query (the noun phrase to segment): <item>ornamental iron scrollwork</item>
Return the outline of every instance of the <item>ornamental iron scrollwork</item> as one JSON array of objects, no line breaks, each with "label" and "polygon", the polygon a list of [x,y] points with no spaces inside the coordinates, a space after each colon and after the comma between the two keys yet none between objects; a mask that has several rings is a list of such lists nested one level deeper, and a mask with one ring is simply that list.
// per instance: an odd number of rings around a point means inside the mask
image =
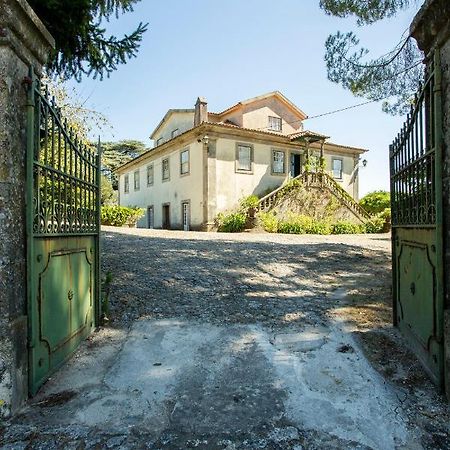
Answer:
[{"label": "ornamental iron scrollwork", "polygon": [[34,146],[34,164],[33,233],[37,235],[54,235],[93,234],[99,231],[99,214],[98,207],[99,185],[98,154],[94,147],[80,140],[74,131],[63,117],[61,111],[56,104],[55,99],[50,97],[47,91],[41,93],[40,86],[35,85],[35,114],[36,120]]},{"label": "ornamental iron scrollwork", "polygon": [[435,176],[435,150],[436,143],[435,130],[432,125],[434,121],[434,68],[428,72],[428,77],[420,93],[416,95],[405,123],[390,148],[392,226],[412,225],[423,226],[434,226],[436,221]]}]

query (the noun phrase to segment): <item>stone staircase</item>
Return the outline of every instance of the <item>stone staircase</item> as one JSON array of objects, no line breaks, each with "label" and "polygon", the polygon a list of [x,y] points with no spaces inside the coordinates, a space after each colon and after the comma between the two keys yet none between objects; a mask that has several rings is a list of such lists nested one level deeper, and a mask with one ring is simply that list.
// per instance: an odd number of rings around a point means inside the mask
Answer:
[{"label": "stone staircase", "polygon": [[328,189],[333,196],[344,206],[350,211],[363,223],[371,217],[346,190],[327,173],[323,172],[305,172],[290,180],[287,184],[283,185],[261,198],[256,209],[258,211],[268,211],[274,207],[278,200],[288,193],[296,189],[300,186],[314,188]]}]

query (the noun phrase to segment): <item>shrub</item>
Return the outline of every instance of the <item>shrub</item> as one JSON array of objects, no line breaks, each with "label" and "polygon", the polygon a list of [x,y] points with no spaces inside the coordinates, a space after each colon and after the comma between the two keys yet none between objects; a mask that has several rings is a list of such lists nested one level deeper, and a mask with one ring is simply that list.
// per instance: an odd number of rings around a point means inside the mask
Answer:
[{"label": "shrub", "polygon": [[387,208],[381,212],[381,213],[377,215],[384,220],[383,232],[389,232],[391,228],[391,209],[389,208]]},{"label": "shrub", "polygon": [[365,232],[368,233],[382,233],[384,228],[385,221],[382,217],[375,216],[365,222],[364,226],[365,228]]},{"label": "shrub", "polygon": [[297,215],[291,214],[287,219],[279,221],[278,226],[278,232],[288,234],[304,234],[308,233],[311,229],[313,224],[313,219],[310,217],[302,215]]},{"label": "shrub", "polygon": [[352,222],[346,220],[342,220],[335,223],[331,226],[332,230],[332,234],[354,234],[363,233],[365,230],[363,225],[356,224]]},{"label": "shrub", "polygon": [[379,190],[381,191],[375,191],[368,194],[361,199],[359,203],[369,214],[375,215],[380,213],[384,211],[385,209],[390,207],[390,192]]},{"label": "shrub", "polygon": [[121,226],[127,225],[130,226],[135,226],[137,222],[145,213],[144,209],[135,207],[113,206],[108,206],[106,205],[101,207],[101,221],[102,225]]},{"label": "shrub", "polygon": [[227,215],[223,214],[219,214],[217,218],[218,227],[218,231],[223,232],[240,232],[244,230],[247,219],[246,214],[239,212],[237,213],[231,213]]},{"label": "shrub", "polygon": [[332,227],[330,223],[326,221],[313,221],[311,227],[308,231],[309,234],[328,235],[332,233]]},{"label": "shrub", "polygon": [[258,206],[259,200],[259,198],[255,195],[252,195],[245,197],[240,200],[240,208],[241,212],[248,213],[246,212],[250,209],[254,209]]},{"label": "shrub", "polygon": [[259,219],[265,231],[272,233],[277,233],[278,231],[278,220],[274,214],[269,212],[260,212],[258,215],[258,219]]}]

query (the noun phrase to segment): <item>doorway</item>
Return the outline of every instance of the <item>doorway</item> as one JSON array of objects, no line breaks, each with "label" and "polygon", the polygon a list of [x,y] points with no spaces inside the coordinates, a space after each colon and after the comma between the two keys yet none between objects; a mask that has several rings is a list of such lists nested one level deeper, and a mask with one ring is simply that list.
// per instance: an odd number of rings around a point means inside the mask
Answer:
[{"label": "doorway", "polygon": [[163,207],[163,215],[162,228],[165,229],[169,229],[171,228],[170,221],[170,204],[164,204]]},{"label": "doorway", "polygon": [[290,174],[292,178],[296,177],[301,174],[301,154],[299,153],[291,153],[290,156]]},{"label": "doorway", "polygon": [[153,206],[149,206],[147,209],[148,228],[151,229],[155,228],[154,227],[154,208]]},{"label": "doorway", "polygon": [[190,205],[189,201],[185,201],[183,202],[182,203],[182,212],[183,230],[185,231],[189,231],[190,229]]}]

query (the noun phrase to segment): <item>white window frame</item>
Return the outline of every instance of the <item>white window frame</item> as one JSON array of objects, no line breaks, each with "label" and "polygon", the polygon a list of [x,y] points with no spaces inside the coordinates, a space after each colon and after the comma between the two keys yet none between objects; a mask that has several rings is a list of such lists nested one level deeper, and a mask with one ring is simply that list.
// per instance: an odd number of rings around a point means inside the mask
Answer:
[{"label": "white window frame", "polygon": [[[180,175],[182,176],[189,175],[190,171],[190,152],[189,148],[186,148],[180,151]],[[183,164],[183,155],[186,154],[187,154],[187,162],[186,160]],[[187,170],[183,171],[183,165],[187,165]]]},{"label": "white window frame", "polygon": [[[274,175],[285,175],[286,173],[286,151],[281,149],[272,149],[271,156],[271,174]],[[277,154],[278,153],[283,155],[282,166],[282,171],[276,171],[275,168],[275,154]]]},{"label": "white window frame", "polygon": [[160,146],[163,142],[163,137],[161,137],[157,139],[156,143],[156,147]]},{"label": "white window frame", "polygon": [[282,118],[274,116],[268,116],[268,121],[269,121],[268,125],[268,129],[272,131],[277,131],[281,132],[282,130]]},{"label": "white window frame", "polygon": [[127,174],[125,175],[124,176],[124,193],[129,193],[129,175]]},{"label": "white window frame", "polygon": [[[190,200],[183,200],[181,203],[181,209],[182,225],[183,231],[190,231],[191,226],[190,223],[191,219],[190,204]],[[185,213],[185,206],[186,208],[186,216]],[[185,216],[186,218],[186,225],[185,222]]]},{"label": "white window frame", "polygon": [[180,134],[180,132],[178,128],[174,129],[171,133],[171,135],[172,139],[176,137]]},{"label": "white window frame", "polygon": [[[340,180],[344,179],[343,178],[343,173],[344,163],[343,158],[339,157],[333,157],[332,160],[332,173],[334,178]],[[340,163],[340,167],[339,176],[336,176],[335,172],[335,168],[334,165],[335,161],[339,161]]]},{"label": "white window frame", "polygon": [[[237,174],[238,173],[248,174],[252,174],[253,172],[254,156],[254,149],[253,145],[246,143],[237,143],[236,146],[236,161],[235,166]],[[240,149],[242,148],[248,148],[250,152],[250,159],[249,157],[250,166],[247,170],[247,168],[243,168],[241,167],[240,158]]]},{"label": "white window frame", "polygon": [[[161,165],[162,171],[162,180],[163,182],[171,180],[170,179],[170,161],[169,157],[162,159]],[[167,162],[167,177],[165,177],[165,173],[164,168],[165,162]]]},{"label": "white window frame", "polygon": [[139,191],[140,189],[140,170],[135,170],[133,174],[134,187],[134,191]]},{"label": "white window frame", "polygon": [[[148,166],[147,164],[147,186],[152,186],[154,183],[154,166],[153,164],[149,164]],[[151,173],[151,178],[150,176]]]},{"label": "white window frame", "polygon": [[[154,205],[151,205],[147,207],[147,228],[150,229],[154,229],[154,218],[155,212]],[[150,210],[151,212],[151,217],[150,214]]]}]

